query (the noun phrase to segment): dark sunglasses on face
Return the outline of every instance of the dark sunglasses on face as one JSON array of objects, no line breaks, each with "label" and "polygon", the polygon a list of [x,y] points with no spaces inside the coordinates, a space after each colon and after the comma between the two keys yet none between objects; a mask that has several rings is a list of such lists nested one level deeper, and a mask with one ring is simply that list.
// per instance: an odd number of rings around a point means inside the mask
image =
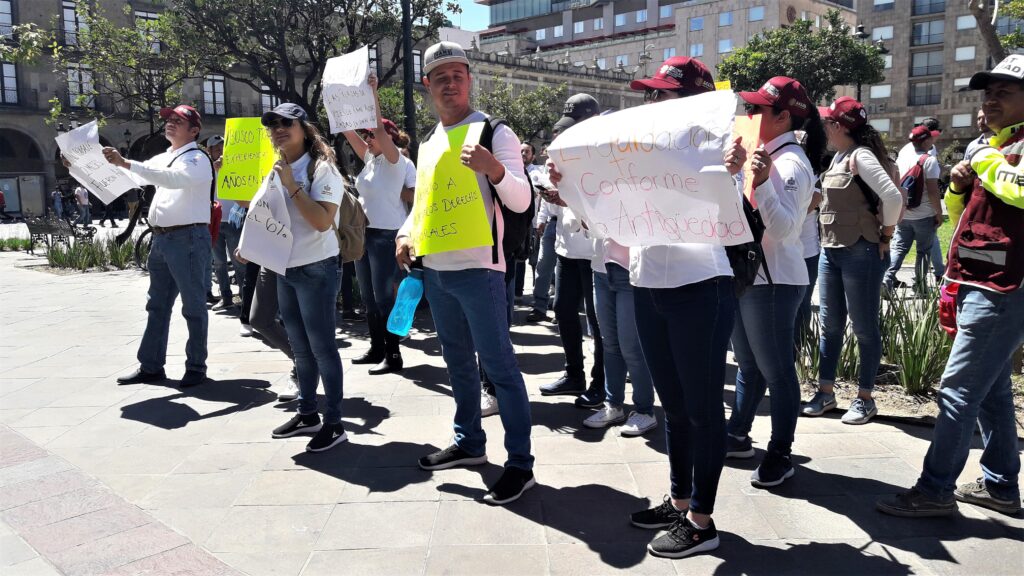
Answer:
[{"label": "dark sunglasses on face", "polygon": [[660,100],[663,94],[663,90],[649,89],[645,89],[644,98],[644,102],[650,103],[651,102],[656,102]]},{"label": "dark sunglasses on face", "polygon": [[285,118],[278,118],[271,121],[265,126],[268,130],[272,131],[280,127],[287,129],[292,127],[295,119]]},{"label": "dark sunglasses on face", "polygon": [[747,115],[754,115],[760,112],[758,105],[749,103],[744,103],[743,107]]}]

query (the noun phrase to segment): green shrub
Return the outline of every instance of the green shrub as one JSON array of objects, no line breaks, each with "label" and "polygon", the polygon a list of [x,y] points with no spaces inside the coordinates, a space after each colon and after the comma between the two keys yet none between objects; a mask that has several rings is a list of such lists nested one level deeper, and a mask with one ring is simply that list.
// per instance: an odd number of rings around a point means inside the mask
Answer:
[{"label": "green shrub", "polygon": [[133,263],[133,242],[126,242],[119,247],[113,238],[77,240],[69,246],[61,244],[56,244],[47,251],[47,258],[50,266],[56,268],[74,269],[83,271],[93,268],[110,266],[120,269],[125,269]]}]

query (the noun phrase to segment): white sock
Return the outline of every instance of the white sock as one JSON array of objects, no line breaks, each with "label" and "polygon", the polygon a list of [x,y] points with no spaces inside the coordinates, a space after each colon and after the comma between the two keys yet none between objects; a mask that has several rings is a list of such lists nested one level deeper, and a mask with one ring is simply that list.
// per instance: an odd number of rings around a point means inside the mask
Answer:
[{"label": "white sock", "polygon": [[691,525],[695,528],[699,530],[704,530],[708,528],[706,527],[702,527],[696,523],[696,522],[689,518],[687,518],[687,519]]}]

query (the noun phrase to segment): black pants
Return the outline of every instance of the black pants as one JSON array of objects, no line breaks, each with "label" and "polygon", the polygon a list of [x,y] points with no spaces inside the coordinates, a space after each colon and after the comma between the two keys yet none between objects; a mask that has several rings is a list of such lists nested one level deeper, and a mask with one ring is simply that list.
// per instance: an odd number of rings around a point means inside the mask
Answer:
[{"label": "black pants", "polygon": [[242,324],[246,325],[250,324],[249,318],[251,310],[254,295],[258,281],[260,270],[260,265],[250,262],[246,264],[245,273],[245,277],[243,281],[241,289],[242,295],[242,308],[239,317]]},{"label": "black pants", "polygon": [[352,311],[354,308],[353,285],[353,281],[356,277],[355,262],[347,262],[342,265],[342,269],[340,287],[340,295],[343,311]]},{"label": "black pants", "polygon": [[590,259],[572,259],[558,256],[556,269],[557,283],[557,290],[554,310],[565,355],[565,372],[570,377],[585,378],[583,344],[583,334],[578,312],[581,301],[584,302],[587,319],[592,333],[595,350],[595,360],[591,371],[592,387],[604,388],[603,347],[593,299],[593,274]]}]

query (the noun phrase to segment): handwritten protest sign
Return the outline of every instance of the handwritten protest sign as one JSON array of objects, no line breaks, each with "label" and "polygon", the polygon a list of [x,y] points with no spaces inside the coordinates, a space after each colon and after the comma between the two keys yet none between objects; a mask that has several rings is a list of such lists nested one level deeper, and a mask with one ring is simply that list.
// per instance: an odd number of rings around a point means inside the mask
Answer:
[{"label": "handwritten protest sign", "polygon": [[575,213],[583,217],[598,236],[607,237],[625,246],[661,245],[679,243],[703,243],[733,245],[753,240],[743,213],[741,196],[723,164],[724,151],[732,136],[737,98],[731,91],[718,91],[624,110],[609,115],[592,118],[565,131],[549,147],[549,155],[563,176],[558,193]]},{"label": "handwritten protest sign", "polygon": [[483,127],[482,121],[455,128],[447,132],[439,130],[420,148],[415,197],[412,235],[416,254],[420,256],[449,251],[493,245],[490,226],[476,173],[461,164],[460,155],[463,143],[478,143]]},{"label": "handwritten protest sign", "polygon": [[744,194],[751,203],[753,207],[757,207],[756,201],[753,195],[753,176],[752,163],[754,151],[758,148],[760,135],[761,115],[740,115],[736,117],[733,133],[733,138],[742,137],[741,145],[747,152],[747,161],[744,165],[743,170]]},{"label": "handwritten protest sign", "polygon": [[[238,246],[239,252],[242,258],[260,265],[278,274],[285,274],[293,243],[293,236],[289,227],[290,221],[283,203],[283,194],[274,180],[268,186],[264,195],[254,199],[248,211]],[[276,205],[281,218],[276,217],[272,205]],[[278,202],[274,202],[273,194],[277,196]]]},{"label": "handwritten protest sign", "polygon": [[217,175],[217,193],[219,198],[231,200],[251,200],[261,184],[264,177],[268,174],[278,157],[265,128],[261,125],[260,118],[230,118],[225,123],[225,141],[221,167]]},{"label": "handwritten protest sign", "polygon": [[71,163],[69,170],[71,176],[91,192],[105,204],[109,204],[129,190],[139,186],[124,170],[109,163],[103,155],[98,133],[98,126],[95,120],[78,128],[62,134],[55,139],[62,153]]},{"label": "handwritten protest sign", "polygon": [[331,134],[360,129],[371,129],[377,126],[377,110],[372,90],[367,83],[368,63],[368,46],[345,55],[329,59],[326,64],[323,76],[323,100],[329,121]]},{"label": "handwritten protest sign", "polygon": [[727,80],[715,82],[715,90],[731,90],[731,82]]}]

